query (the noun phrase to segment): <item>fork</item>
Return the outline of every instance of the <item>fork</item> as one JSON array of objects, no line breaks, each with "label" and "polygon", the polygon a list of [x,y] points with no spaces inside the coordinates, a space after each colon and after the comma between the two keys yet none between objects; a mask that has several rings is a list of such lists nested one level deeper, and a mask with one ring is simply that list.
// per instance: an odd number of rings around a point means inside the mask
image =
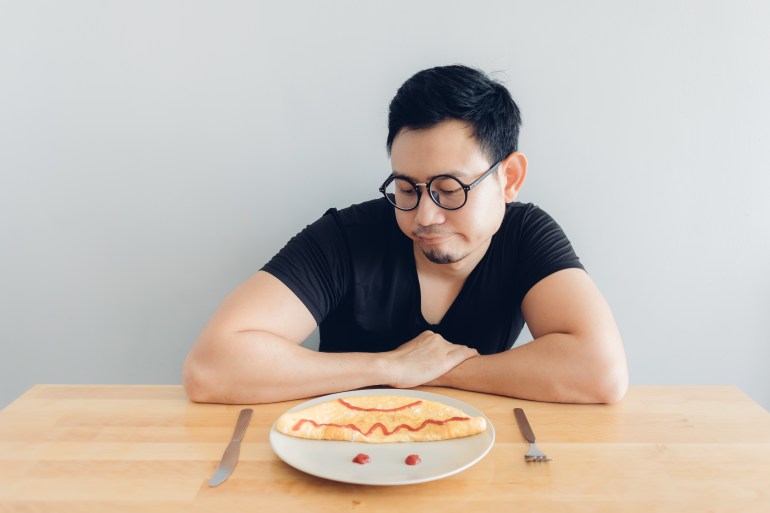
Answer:
[{"label": "fork", "polygon": [[524,412],[522,408],[515,408],[513,411],[520,429],[525,438],[530,444],[529,449],[525,455],[525,461],[530,462],[542,462],[551,461],[551,458],[547,457],[537,446],[535,442],[535,436]]}]

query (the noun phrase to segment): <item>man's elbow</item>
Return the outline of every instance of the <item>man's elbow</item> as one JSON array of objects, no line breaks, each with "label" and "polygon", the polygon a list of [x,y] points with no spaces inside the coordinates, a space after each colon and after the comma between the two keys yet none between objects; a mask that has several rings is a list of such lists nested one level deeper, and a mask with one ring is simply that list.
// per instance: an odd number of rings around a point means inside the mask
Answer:
[{"label": "man's elbow", "polygon": [[182,385],[187,396],[192,401],[198,403],[230,404],[229,403],[226,391],[223,387],[224,380],[211,365],[199,358],[195,358],[191,353],[187,358],[182,369]]},{"label": "man's elbow", "polygon": [[595,372],[594,387],[595,399],[597,403],[612,404],[621,401],[627,392],[629,383],[628,371],[625,356],[622,354],[615,358],[605,360]]},{"label": "man's elbow", "polygon": [[248,384],[244,381],[238,379],[239,371],[231,366],[213,364],[210,360],[190,353],[183,366],[182,375],[183,387],[189,399],[194,402],[199,403],[228,404],[258,404],[283,400],[281,395],[275,393],[275,389],[263,385],[257,381],[253,381]]},{"label": "man's elbow", "polygon": [[212,380],[205,377],[210,374],[203,365],[195,360],[192,356],[188,356],[183,366],[182,381],[184,389],[189,399],[194,402],[203,403],[216,403],[220,402],[214,394]]},{"label": "man's elbow", "polygon": [[597,380],[595,392],[596,396],[596,403],[609,404],[617,403],[623,399],[628,389],[628,375],[624,365],[622,369],[613,369],[609,370]]},{"label": "man's elbow", "polygon": [[589,338],[582,338],[583,343],[591,346],[593,350],[583,354],[584,359],[580,372],[574,377],[578,380],[573,385],[575,402],[595,404],[612,404],[621,401],[627,392],[629,382],[627,364],[620,337],[595,335]]}]

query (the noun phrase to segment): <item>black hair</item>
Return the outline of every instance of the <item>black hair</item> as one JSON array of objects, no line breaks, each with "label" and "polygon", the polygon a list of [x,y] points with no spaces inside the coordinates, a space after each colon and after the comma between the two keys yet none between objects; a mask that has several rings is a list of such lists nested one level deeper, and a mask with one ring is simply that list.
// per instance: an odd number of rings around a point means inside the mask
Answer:
[{"label": "black hair", "polygon": [[430,128],[445,120],[454,119],[467,122],[472,128],[474,137],[491,164],[501,160],[517,150],[519,130],[521,123],[520,111],[505,86],[489,77],[481,71],[462,65],[450,65],[423,70],[413,75],[398,90],[389,107],[387,149],[389,156],[395,136],[403,129],[421,129]]}]

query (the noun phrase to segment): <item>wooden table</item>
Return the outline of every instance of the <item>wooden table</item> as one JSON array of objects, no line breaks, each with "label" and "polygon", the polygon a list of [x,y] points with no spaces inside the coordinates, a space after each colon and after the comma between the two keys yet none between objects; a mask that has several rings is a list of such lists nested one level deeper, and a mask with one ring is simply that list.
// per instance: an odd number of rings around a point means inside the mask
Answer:
[{"label": "wooden table", "polygon": [[[406,486],[381,487],[345,484],[309,476],[283,463],[269,448],[268,429],[279,414],[300,401],[255,406],[237,468],[228,481],[216,488],[206,486],[232,433],[240,406],[191,404],[180,386],[36,386],[0,412],[0,511],[103,512],[141,511],[306,512],[316,511],[469,512],[662,511],[703,511],[770,512],[770,414],[734,387],[632,387],[623,402],[611,406],[546,404],[441,388],[420,389],[454,397],[477,407],[492,420],[498,437],[490,453],[472,468],[441,480]],[[528,465],[522,458],[527,447],[511,413],[514,407],[524,407],[543,448],[555,461]]]}]

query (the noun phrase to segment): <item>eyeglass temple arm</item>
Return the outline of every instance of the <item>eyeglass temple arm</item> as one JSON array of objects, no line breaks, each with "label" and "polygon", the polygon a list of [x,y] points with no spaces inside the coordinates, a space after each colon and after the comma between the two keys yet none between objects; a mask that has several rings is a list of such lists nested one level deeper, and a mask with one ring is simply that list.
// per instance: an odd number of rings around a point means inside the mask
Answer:
[{"label": "eyeglass temple arm", "polygon": [[500,160],[481,176],[473,182],[472,183],[468,185],[466,190],[470,190],[476,186],[484,179],[497,169],[500,164],[501,164],[502,160]]}]

